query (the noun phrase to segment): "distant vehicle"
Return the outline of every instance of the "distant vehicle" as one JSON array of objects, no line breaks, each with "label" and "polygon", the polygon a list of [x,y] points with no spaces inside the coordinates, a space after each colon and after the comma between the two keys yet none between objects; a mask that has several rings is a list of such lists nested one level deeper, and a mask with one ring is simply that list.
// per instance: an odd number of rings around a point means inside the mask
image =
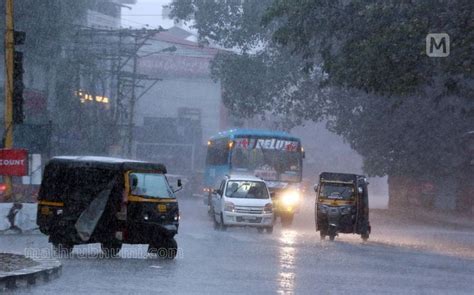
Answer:
[{"label": "distant vehicle", "polygon": [[325,239],[328,235],[331,241],[340,233],[349,233],[360,234],[362,239],[366,241],[369,237],[371,230],[369,219],[368,184],[366,177],[362,175],[322,172],[319,178],[319,184],[315,186],[316,198],[315,211],[316,231],[319,231],[321,239]]},{"label": "distant vehicle", "polygon": [[[166,258],[174,258],[177,253],[177,244],[174,236],[178,233],[179,221],[179,209],[174,190],[169,185],[166,176],[166,167],[161,164],[103,157],[55,157],[49,161],[45,168],[38,199],[37,223],[41,232],[49,236],[49,240],[58,252],[70,253],[76,244],[100,243],[104,254],[115,256],[120,250],[123,243],[136,244],[149,244],[149,252],[156,253]],[[178,187],[182,186],[178,179]]]},{"label": "distant vehicle", "polygon": [[273,233],[273,206],[269,191],[264,181],[256,177],[240,175],[241,176],[227,176],[223,179],[219,188],[213,191],[211,201],[213,204],[213,217],[215,228],[224,230],[229,226],[248,226],[257,227],[261,233],[264,229],[269,233]]},{"label": "distant vehicle", "polygon": [[265,181],[272,195],[275,217],[280,217],[283,225],[291,225],[294,215],[299,209],[301,194],[299,190],[299,185],[302,179],[302,161],[304,154],[300,139],[285,132],[248,129],[235,129],[222,132],[209,139],[204,177],[205,190],[208,194],[209,211],[212,216],[211,191],[218,185],[220,181],[226,174],[242,174],[253,175]]}]

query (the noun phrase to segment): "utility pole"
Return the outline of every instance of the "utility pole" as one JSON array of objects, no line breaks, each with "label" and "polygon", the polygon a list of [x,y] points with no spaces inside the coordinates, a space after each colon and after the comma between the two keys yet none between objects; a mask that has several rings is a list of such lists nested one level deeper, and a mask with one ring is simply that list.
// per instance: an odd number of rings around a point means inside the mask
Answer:
[{"label": "utility pole", "polygon": [[135,39],[135,45],[134,43],[135,48],[133,58],[133,67],[132,78],[131,93],[130,106],[129,121],[129,125],[128,132],[129,130],[128,139],[128,157],[131,158],[132,154],[132,149],[134,130],[134,116],[136,96],[136,90],[135,92],[137,73],[138,51],[138,41],[136,36]]},{"label": "utility pole", "polygon": [[[5,126],[4,133],[4,148],[9,149],[13,147],[13,89],[14,83],[13,79],[14,63],[14,32],[13,9],[13,0],[6,0],[5,5],[6,24],[5,39],[5,66],[6,70],[5,83],[5,105],[4,122]],[[11,198],[12,192],[12,180],[11,176],[4,176],[4,181],[6,185],[6,192],[7,198]]]}]

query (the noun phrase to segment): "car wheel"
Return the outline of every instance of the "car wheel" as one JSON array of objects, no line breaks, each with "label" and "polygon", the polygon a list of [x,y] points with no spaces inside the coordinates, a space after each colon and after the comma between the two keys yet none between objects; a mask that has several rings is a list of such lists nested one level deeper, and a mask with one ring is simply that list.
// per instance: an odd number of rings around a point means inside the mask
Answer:
[{"label": "car wheel", "polygon": [[264,228],[260,227],[257,227],[257,229],[259,233],[263,233],[264,232]]},{"label": "car wheel", "polygon": [[221,226],[221,224],[216,220],[216,216],[214,214],[213,217],[213,225],[215,230],[220,230]]},{"label": "car wheel", "polygon": [[220,215],[221,221],[221,225],[220,223],[221,229],[222,231],[226,231],[227,229],[227,225],[225,225],[224,220],[222,213],[221,212],[221,217]]},{"label": "car wheel", "polygon": [[268,228],[267,226],[266,231],[268,234],[272,234],[273,232],[273,226],[269,227]]}]

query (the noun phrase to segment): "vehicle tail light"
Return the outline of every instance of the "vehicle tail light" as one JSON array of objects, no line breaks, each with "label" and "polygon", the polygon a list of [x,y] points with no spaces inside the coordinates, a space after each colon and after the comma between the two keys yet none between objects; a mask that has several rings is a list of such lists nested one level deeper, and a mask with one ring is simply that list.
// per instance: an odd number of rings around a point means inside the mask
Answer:
[{"label": "vehicle tail light", "polygon": [[7,188],[6,184],[2,183],[1,185],[0,183],[0,193],[1,193],[5,192]]}]

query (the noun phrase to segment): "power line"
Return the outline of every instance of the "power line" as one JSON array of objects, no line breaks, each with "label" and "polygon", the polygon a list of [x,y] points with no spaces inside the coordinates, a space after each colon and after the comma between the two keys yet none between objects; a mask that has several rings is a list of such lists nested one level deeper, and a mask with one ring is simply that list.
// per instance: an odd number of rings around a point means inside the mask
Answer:
[{"label": "power line", "polygon": [[166,14],[122,14],[122,16],[163,16],[165,15],[166,17]]}]

